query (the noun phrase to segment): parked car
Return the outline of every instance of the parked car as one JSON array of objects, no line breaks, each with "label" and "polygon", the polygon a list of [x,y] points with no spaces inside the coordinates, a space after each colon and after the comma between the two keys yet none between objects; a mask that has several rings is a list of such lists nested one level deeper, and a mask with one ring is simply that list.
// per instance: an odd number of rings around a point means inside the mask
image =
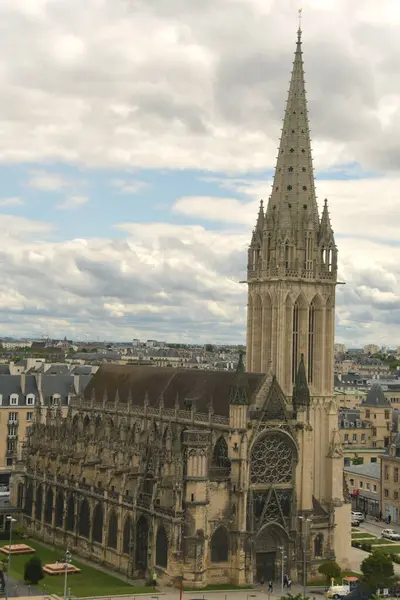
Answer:
[{"label": "parked car", "polygon": [[327,594],[327,598],[336,600],[342,598],[343,598],[349,594],[351,590],[349,585],[333,585],[328,589]]},{"label": "parked car", "polygon": [[351,526],[354,527],[359,527],[360,523],[360,521],[359,520],[352,517],[351,522]]},{"label": "parked car", "polygon": [[351,516],[353,520],[353,518],[358,521],[360,522],[358,523],[364,522],[364,514],[360,512],[354,511],[352,511]]},{"label": "parked car", "polygon": [[400,533],[395,532],[393,529],[384,529],[382,532],[382,538],[386,538],[392,540],[400,540]]}]

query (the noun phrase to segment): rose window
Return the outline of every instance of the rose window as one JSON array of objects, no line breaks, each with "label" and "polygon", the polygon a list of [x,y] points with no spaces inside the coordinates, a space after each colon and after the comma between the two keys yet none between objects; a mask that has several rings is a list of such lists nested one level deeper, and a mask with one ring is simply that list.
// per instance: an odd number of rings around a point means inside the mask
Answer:
[{"label": "rose window", "polygon": [[251,470],[250,479],[252,484],[272,484],[291,483],[293,474],[293,449],[289,441],[283,436],[277,433],[273,433],[266,436],[254,444],[251,456]]}]

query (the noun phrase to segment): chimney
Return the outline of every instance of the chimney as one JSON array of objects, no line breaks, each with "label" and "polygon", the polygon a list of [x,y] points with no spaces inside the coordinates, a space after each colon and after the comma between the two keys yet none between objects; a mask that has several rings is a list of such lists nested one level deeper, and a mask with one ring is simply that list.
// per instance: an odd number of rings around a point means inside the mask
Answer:
[{"label": "chimney", "polygon": [[23,396],[24,394],[25,396],[26,384],[26,375],[25,373],[21,373],[20,378],[20,383]]}]

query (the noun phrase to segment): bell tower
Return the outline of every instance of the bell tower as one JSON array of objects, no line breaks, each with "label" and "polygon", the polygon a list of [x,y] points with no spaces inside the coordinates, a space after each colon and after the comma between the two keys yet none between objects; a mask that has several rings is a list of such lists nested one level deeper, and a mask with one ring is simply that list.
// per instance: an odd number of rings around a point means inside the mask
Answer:
[{"label": "bell tower", "polygon": [[265,211],[262,200],[248,252],[248,309],[246,367],[249,372],[266,372],[271,368],[286,395],[291,396],[302,354],[303,354],[308,385],[313,396],[325,396],[333,393],[333,364],[335,288],[337,281],[337,252],[326,200],[320,217],[316,199],[302,55],[302,33],[299,29],[275,172],[271,194]]}]

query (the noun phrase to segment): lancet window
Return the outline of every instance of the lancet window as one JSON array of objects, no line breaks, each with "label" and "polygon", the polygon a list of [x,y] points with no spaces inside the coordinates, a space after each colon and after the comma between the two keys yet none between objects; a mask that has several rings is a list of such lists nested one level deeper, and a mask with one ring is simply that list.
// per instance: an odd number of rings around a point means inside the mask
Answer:
[{"label": "lancet window", "polygon": [[296,302],[293,307],[292,337],[292,382],[294,382],[296,377],[298,362],[299,335],[299,306],[297,302]]},{"label": "lancet window", "polygon": [[313,383],[314,358],[315,340],[315,307],[312,302],[309,308],[308,338],[308,382]]}]

